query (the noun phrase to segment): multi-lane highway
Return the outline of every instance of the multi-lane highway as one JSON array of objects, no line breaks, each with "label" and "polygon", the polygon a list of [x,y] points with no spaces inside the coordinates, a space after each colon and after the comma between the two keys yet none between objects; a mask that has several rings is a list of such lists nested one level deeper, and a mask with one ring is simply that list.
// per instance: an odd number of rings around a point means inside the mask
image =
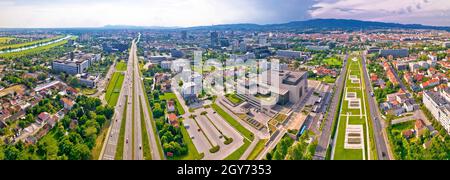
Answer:
[{"label": "multi-lane highway", "polygon": [[[158,160],[162,159],[158,149],[159,145],[159,138],[154,136],[149,110],[146,105],[147,101],[144,94],[143,83],[139,68],[139,62],[137,54],[137,42],[139,42],[139,38],[132,41],[132,45],[130,49],[130,53],[124,82],[119,99],[118,104],[115,108],[115,114],[114,119],[103,155],[101,159],[110,160],[114,159],[120,132],[120,128],[123,115],[124,112],[126,117],[125,131],[125,135],[123,155],[123,160],[144,160],[143,150],[141,119],[141,108],[144,113],[145,129],[147,132],[150,146],[151,158],[154,160]],[[127,109],[124,109],[125,103],[127,103]]]},{"label": "multi-lane highway", "polygon": [[[338,111],[340,98],[340,93],[343,91],[345,79],[346,79],[345,75],[347,74],[347,68],[349,55],[346,55],[343,65],[343,69],[340,75],[335,84],[335,86],[333,98],[330,104],[329,112],[325,118],[323,128],[319,139],[314,158],[316,160],[324,160],[326,156],[327,148],[329,148],[331,137],[332,127],[334,119],[335,121],[336,112]],[[330,99],[328,98],[327,97],[328,100],[324,102],[326,102]]]},{"label": "multi-lane highway", "polygon": [[[388,144],[385,142],[388,142],[385,129],[385,126],[377,105],[374,98],[372,97],[367,97],[369,102],[371,118],[372,120],[372,124],[375,138],[375,142],[377,150],[378,159],[381,160],[387,160],[391,159],[390,156],[391,156],[388,149]],[[368,95],[370,95],[372,91],[373,92],[374,92],[370,82],[369,76],[367,70],[366,59],[366,55],[364,52],[362,56],[363,71],[365,82],[366,90]]]}]

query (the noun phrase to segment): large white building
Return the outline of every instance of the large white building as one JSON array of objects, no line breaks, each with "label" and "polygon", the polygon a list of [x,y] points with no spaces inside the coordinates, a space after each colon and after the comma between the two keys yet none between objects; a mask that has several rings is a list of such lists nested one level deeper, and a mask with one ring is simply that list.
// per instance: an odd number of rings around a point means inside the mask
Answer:
[{"label": "large white building", "polygon": [[280,71],[278,72],[274,71],[263,75],[258,78],[249,76],[248,78],[242,78],[238,79],[236,90],[237,90],[237,96],[243,99],[253,106],[259,108],[264,112],[269,112],[276,105],[284,105],[288,103],[298,103],[306,94],[308,85],[307,82],[307,72]]},{"label": "large white building", "polygon": [[81,74],[87,70],[90,64],[91,63],[87,60],[76,60],[70,61],[72,60],[57,60],[52,62],[52,69],[54,73],[58,73],[63,72],[72,75]]},{"label": "large white building", "polygon": [[423,102],[425,106],[431,113],[440,124],[444,127],[446,131],[450,134],[450,89],[448,88],[444,90],[442,90],[439,92],[426,91],[423,96]]},{"label": "large white building", "polygon": [[291,58],[301,58],[302,56],[302,52],[300,51],[283,50],[278,50],[276,53],[276,55],[280,57]]},{"label": "large white building", "polygon": [[93,63],[99,61],[101,58],[101,54],[93,54],[91,53],[85,54],[81,52],[74,52],[76,53],[71,53],[71,54],[62,58],[62,60],[57,60],[53,61],[52,66],[52,68],[53,72],[57,73],[64,72],[71,75],[81,74],[85,72]]}]

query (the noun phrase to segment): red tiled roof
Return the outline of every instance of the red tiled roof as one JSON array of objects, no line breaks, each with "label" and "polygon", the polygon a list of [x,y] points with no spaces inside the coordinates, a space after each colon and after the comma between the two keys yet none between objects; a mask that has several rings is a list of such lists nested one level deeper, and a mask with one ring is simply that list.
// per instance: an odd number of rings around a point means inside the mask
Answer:
[{"label": "red tiled roof", "polygon": [[176,121],[178,119],[176,115],[172,113],[168,115],[169,122],[170,121]]},{"label": "red tiled roof", "polygon": [[75,103],[71,100],[67,98],[62,98],[61,101],[65,104],[69,106],[73,106],[74,104]]},{"label": "red tiled roof", "polygon": [[38,117],[40,120],[45,121],[49,119],[50,118],[50,114],[46,112],[43,112],[39,114]]},{"label": "red tiled roof", "polygon": [[423,120],[419,119],[415,122],[415,129],[418,130],[419,130],[425,127],[426,125]]}]

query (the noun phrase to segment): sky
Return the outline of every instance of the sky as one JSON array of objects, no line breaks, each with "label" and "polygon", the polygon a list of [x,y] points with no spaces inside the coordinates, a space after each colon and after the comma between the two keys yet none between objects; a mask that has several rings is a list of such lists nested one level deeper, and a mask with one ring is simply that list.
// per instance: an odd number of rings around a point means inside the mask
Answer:
[{"label": "sky", "polygon": [[243,23],[269,24],[320,18],[352,19],[374,21],[443,26],[450,26],[450,0],[0,0],[0,27],[7,28],[40,28],[63,27],[101,27],[107,25],[161,26],[172,27],[185,27],[222,24]]}]

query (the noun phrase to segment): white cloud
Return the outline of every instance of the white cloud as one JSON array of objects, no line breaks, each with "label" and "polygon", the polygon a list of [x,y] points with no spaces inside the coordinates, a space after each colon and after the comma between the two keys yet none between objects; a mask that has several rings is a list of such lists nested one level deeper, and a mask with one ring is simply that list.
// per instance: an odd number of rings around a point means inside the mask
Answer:
[{"label": "white cloud", "polygon": [[409,23],[415,23],[450,26],[450,0],[444,0],[76,0],[0,0],[0,27],[97,27],[110,24],[156,26],[190,26],[235,23],[278,23],[301,20],[312,18],[340,18]]},{"label": "white cloud", "polygon": [[[285,4],[279,4],[278,0],[195,0],[80,0],[76,1],[66,0],[6,0],[0,7],[0,27],[72,27],[101,26],[109,24],[137,25],[156,26],[190,26],[248,22],[255,23],[266,23],[283,22],[293,20],[305,19],[309,8],[300,4],[311,4],[312,0],[284,0]],[[301,8],[302,12],[293,12]],[[291,4],[295,4],[300,6],[291,6]]]},{"label": "white cloud", "polygon": [[417,23],[431,25],[450,26],[450,0],[338,0],[331,2],[317,2],[310,11],[310,13],[313,18],[338,18],[355,19],[390,22],[411,23]]}]

